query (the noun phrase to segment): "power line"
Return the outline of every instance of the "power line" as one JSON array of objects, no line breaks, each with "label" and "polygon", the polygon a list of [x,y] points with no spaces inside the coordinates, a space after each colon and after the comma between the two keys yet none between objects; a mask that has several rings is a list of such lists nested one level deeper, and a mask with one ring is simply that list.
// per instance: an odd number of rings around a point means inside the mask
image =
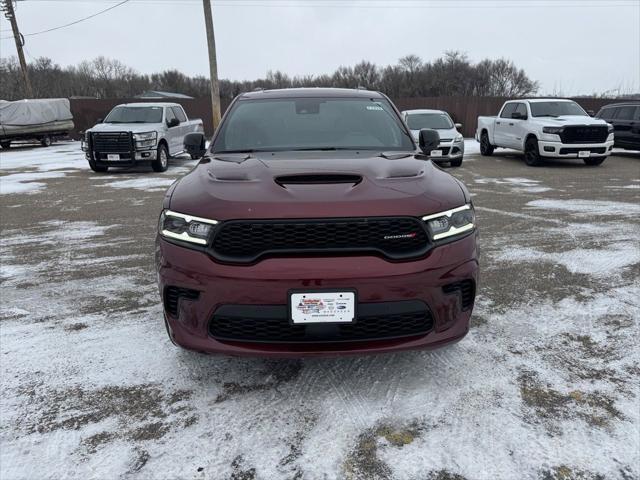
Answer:
[{"label": "power line", "polygon": [[[117,4],[100,11],[88,16],[63,25],[36,32],[23,34],[23,36],[33,36],[42,34],[50,32],[71,26],[95,17],[118,7],[124,4],[129,2],[131,0],[124,0]],[[14,37],[2,37],[1,40],[12,38]]]}]

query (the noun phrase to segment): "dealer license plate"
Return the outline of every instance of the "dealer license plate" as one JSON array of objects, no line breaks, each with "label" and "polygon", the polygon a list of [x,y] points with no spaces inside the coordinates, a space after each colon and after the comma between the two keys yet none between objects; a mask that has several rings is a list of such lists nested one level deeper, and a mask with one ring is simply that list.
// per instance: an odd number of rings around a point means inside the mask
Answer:
[{"label": "dealer license plate", "polygon": [[120,155],[118,154],[107,154],[107,160],[112,161],[116,161],[120,160]]},{"label": "dealer license plate", "polygon": [[333,291],[329,292],[301,292],[291,293],[289,298],[292,323],[297,324],[328,323],[351,323],[355,321],[355,317],[356,295],[354,291]]},{"label": "dealer license plate", "polygon": [[443,153],[442,150],[432,150],[430,154],[431,157],[441,157]]},{"label": "dealer license plate", "polygon": [[592,153],[588,150],[584,151],[579,151],[578,153],[578,157],[581,158],[589,158],[591,154]]}]

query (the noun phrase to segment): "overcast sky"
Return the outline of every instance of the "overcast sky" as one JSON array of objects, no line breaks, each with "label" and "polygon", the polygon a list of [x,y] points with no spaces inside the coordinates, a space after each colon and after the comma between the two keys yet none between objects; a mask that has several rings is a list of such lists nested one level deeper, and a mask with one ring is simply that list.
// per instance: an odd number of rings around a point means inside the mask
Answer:
[{"label": "overcast sky", "polygon": [[[220,77],[240,80],[263,77],[268,70],[281,70],[291,75],[330,73],[339,65],[351,65],[363,59],[382,65],[393,64],[403,55],[415,53],[425,60],[435,59],[446,50],[465,51],[471,60],[504,57],[511,59],[542,85],[540,93],[587,94],[621,88],[625,92],[640,92],[640,0],[344,0],[212,0]],[[141,72],[149,73],[175,68],[189,74],[208,75],[206,41],[201,0],[131,0],[125,4],[89,20],[49,33],[26,37],[26,49],[29,57],[47,56],[63,66],[101,55],[116,58]],[[83,0],[20,0],[17,5],[17,16],[21,32],[27,34],[65,24],[107,8],[119,1]],[[0,41],[1,57],[16,55],[13,39]],[[3,17],[0,26],[2,37],[10,36],[10,25]]]}]

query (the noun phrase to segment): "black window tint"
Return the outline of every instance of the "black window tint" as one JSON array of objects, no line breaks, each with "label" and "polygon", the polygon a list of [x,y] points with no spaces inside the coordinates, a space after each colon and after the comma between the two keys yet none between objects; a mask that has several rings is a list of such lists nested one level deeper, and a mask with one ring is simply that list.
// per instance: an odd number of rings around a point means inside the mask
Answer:
[{"label": "black window tint", "polygon": [[178,119],[180,122],[184,122],[188,120],[187,119],[184,113],[182,108],[177,106],[175,107],[171,107],[172,110],[174,114]]},{"label": "black window tint", "polygon": [[511,118],[512,113],[515,111],[516,105],[515,103],[510,103],[505,105],[502,112],[501,113],[500,117],[503,118]]},{"label": "black window tint", "polygon": [[517,103],[516,106],[515,112],[520,113],[523,117],[526,116],[527,116],[527,112],[526,105],[523,103]]},{"label": "black window tint", "polygon": [[640,106],[636,106],[635,114],[634,116],[634,120],[640,120]]},{"label": "black window tint", "polygon": [[167,107],[166,110],[166,117],[165,121],[168,123],[169,122],[174,118],[176,118],[171,107]]},{"label": "black window tint", "polygon": [[612,113],[613,109],[611,108],[602,108],[596,115],[595,117],[598,118],[602,119],[607,120],[612,118]]},{"label": "black window tint", "polygon": [[616,120],[631,120],[633,119],[636,107],[632,105],[630,106],[626,106],[618,107],[618,109],[617,113],[615,117]]}]

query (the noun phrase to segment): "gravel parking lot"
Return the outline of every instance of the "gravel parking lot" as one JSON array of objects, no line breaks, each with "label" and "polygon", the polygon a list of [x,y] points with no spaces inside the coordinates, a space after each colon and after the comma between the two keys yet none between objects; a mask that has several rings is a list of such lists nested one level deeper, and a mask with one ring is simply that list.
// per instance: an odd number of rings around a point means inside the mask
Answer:
[{"label": "gravel parking lot", "polygon": [[0,475],[2,479],[120,478],[257,479],[410,479],[446,480],[541,479],[637,479],[640,475],[640,353],[638,346],[640,311],[640,155],[618,151],[600,167],[586,167],[576,160],[530,169],[516,152],[497,151],[492,158],[479,157],[474,141],[462,167],[448,170],[465,182],[474,196],[481,232],[481,284],[469,335],[460,343],[443,349],[380,356],[280,361],[206,356],[177,349],[166,338],[154,271],[154,235],[164,190],[196,162],[175,158],[163,175],[150,170],[91,173],[76,142],[54,144],[51,148],[18,148],[0,153],[1,260],[0,345],[1,372]]}]

